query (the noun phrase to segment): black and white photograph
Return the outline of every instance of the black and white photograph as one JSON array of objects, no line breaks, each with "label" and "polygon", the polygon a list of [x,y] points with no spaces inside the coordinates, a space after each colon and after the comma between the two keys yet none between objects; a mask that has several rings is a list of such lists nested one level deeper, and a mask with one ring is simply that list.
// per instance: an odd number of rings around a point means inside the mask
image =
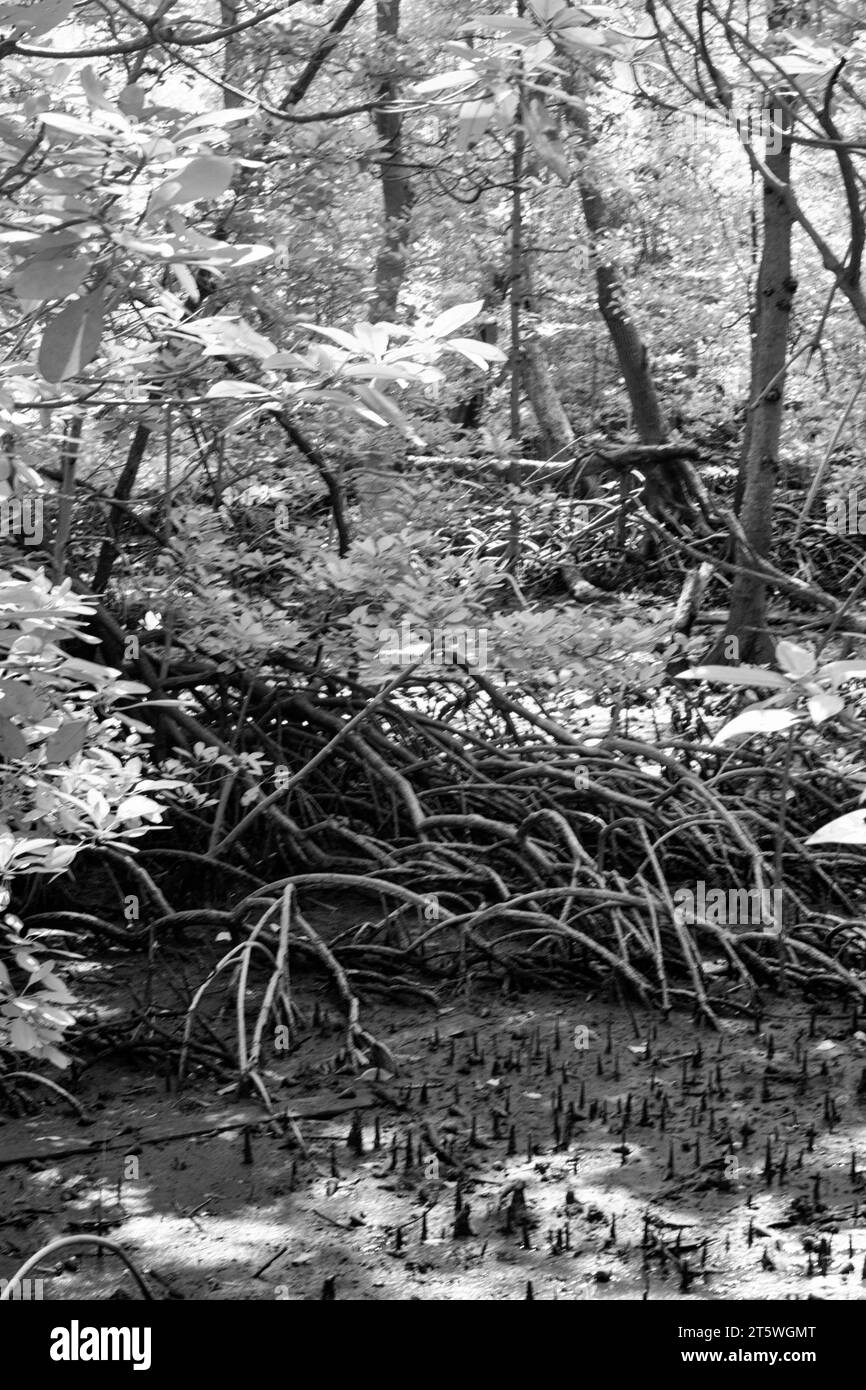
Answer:
[{"label": "black and white photograph", "polygon": [[42,1375],[166,1373],[169,1342],[193,1375],[198,1326],[218,1328],[225,1301],[262,1329],[297,1325],[279,1303],[574,1302],[573,1333],[666,1371],[718,1363],[824,1367],[866,1292],[866,8],[854,0],[413,0],[25,0],[0,5],[0,1294],[4,1346],[26,1341]]}]

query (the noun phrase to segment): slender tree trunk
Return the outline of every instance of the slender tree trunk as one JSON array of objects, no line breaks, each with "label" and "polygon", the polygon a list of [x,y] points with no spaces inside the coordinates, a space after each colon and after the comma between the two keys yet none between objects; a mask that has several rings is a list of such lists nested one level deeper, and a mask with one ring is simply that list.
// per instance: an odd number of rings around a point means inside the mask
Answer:
[{"label": "slender tree trunk", "polygon": [[526,342],[521,352],[521,368],[527,394],[538,424],[542,458],[549,459],[573,456],[575,434],[556,389],[547,355],[541,343],[537,339]]},{"label": "slender tree trunk", "polygon": [[[369,314],[371,322],[395,320],[400,290],[405,276],[407,252],[411,234],[411,213],[414,199],[409,166],[406,162],[403,146],[403,121],[397,105],[398,82],[391,75],[383,80],[379,89],[380,103],[372,115],[381,146],[379,159],[385,226],[375,268],[375,291]],[[376,27],[381,52],[387,60],[394,58],[400,20],[400,0],[377,0]]]},{"label": "slender tree trunk", "polygon": [[[749,346],[750,376],[743,431],[741,438],[737,477],[734,498],[734,512],[739,515],[744,497],[747,465],[751,437],[753,413],[752,404],[759,394],[756,375],[757,355],[755,351],[755,344],[758,328],[758,305],[754,296],[749,313]],[[759,272],[760,240],[759,219],[755,193],[756,175],[753,169],[751,175],[752,192],[750,202],[750,253],[753,270]]]},{"label": "slender tree trunk", "polygon": [[[542,456],[547,459],[567,455],[574,443],[575,435],[560,398],[546,352],[540,340],[527,334],[525,325],[519,324],[519,370],[513,389],[523,388],[537,422]],[[476,336],[483,342],[496,344],[499,336],[495,313],[509,294],[512,273],[506,264],[499,268],[490,263],[483,267],[480,294],[484,304]],[[487,388],[482,384],[468,399],[455,406],[450,415],[452,422],[465,431],[480,427]],[[521,307],[531,314],[533,305],[533,292],[530,253],[524,245],[521,254],[516,296],[518,315]],[[520,438],[525,433],[518,409],[517,425]]]},{"label": "slender tree trunk", "polygon": [[[521,311],[524,288],[525,258],[523,231],[523,188],[525,145],[525,133],[519,107],[513,133],[511,180],[512,178],[509,307],[510,345],[510,389],[509,434],[515,449],[522,435],[520,401],[521,377]],[[505,556],[509,571],[519,571],[520,533],[520,514],[512,499],[509,516],[509,538]],[[511,489],[515,491],[520,484],[520,465],[515,451],[509,459],[507,479]],[[517,16],[523,16],[522,0],[517,0]],[[522,96],[522,79],[519,88]]]},{"label": "slender tree trunk", "polygon": [[752,405],[761,393],[756,374],[758,358],[755,348],[758,328],[758,305],[754,301],[749,315],[750,335],[750,377],[743,432],[741,440],[737,476],[734,497],[734,511],[738,516],[741,510],[745,493],[746,481],[751,442],[754,411]]},{"label": "slender tree trunk", "polygon": [[[752,383],[756,404],[749,429],[743,497],[740,518],[746,540],[757,556],[768,556],[772,543],[774,493],[779,470],[779,454],[791,303],[796,287],[791,268],[791,217],[785,198],[766,184],[763,201],[763,249],[756,295],[756,331],[753,341]],[[773,650],[766,624],[767,584],[752,574],[739,573],[734,581],[721,658],[748,663],[770,660]],[[768,170],[786,186],[790,183],[791,143],[786,134],[778,153],[765,156]],[[742,546],[736,555],[740,564],[754,570],[754,561]]]},{"label": "slender tree trunk", "polygon": [[77,414],[67,421],[64,430],[64,441],[60,459],[60,471],[61,475],[58,510],[53,550],[53,580],[55,584],[61,583],[65,576],[66,570],[67,547],[71,536],[75,504],[76,469],[78,461],[83,423],[83,415]]},{"label": "slender tree trunk", "polygon": [[595,274],[598,308],[610,335],[631,406],[634,428],[641,443],[658,444],[666,442],[668,430],[650,367],[648,351],[629,312],[623,285],[617,268],[599,249],[607,224],[603,198],[582,170],[579,180],[580,195],[595,261]]},{"label": "slender tree trunk", "polygon": [[[531,406],[538,427],[541,456],[548,460],[573,453],[575,434],[562,403],[543,341],[531,326],[522,325],[519,359],[521,383]],[[526,315],[534,317],[537,312],[535,292],[535,267],[536,257],[532,248],[525,244],[522,248],[520,281],[518,287],[519,301]]]},{"label": "slender tree trunk", "polygon": [[[481,342],[497,345],[499,337],[499,327],[496,315],[508,295],[509,273],[507,262],[498,266],[491,261],[482,265],[479,293],[483,306],[477,322],[479,326],[473,335]],[[459,429],[467,431],[478,429],[482,422],[484,406],[487,396],[487,388],[484,381],[467,399],[460,402],[451,409],[449,418]]]},{"label": "slender tree trunk", "polygon": [[598,309],[610,334],[631,406],[635,430],[641,443],[657,444],[666,442],[668,429],[650,367],[648,350],[629,311],[625,291],[617,266],[604,252],[604,239],[609,227],[608,211],[591,166],[591,156],[595,141],[585,112],[569,106],[568,115],[581,134],[584,148],[577,175],[578,187],[594,261]]},{"label": "slender tree trunk", "polygon": [[[655,383],[647,347],[630,312],[621,273],[613,258],[606,254],[604,242],[611,225],[609,211],[592,165],[592,155],[596,140],[584,110],[568,105],[567,116],[580,133],[583,147],[577,173],[577,182],[594,266],[598,309],[611,338],[630,404],[634,429],[641,444],[664,444],[668,437],[668,426]],[[678,461],[674,460],[647,473],[642,499],[652,514],[663,518],[693,512],[688,480]]]},{"label": "slender tree trunk", "polygon": [[[234,90],[223,89],[223,104],[226,109],[233,109],[243,105],[241,70],[242,35],[231,35],[225,40],[223,52],[222,73],[223,81]],[[239,12],[238,0],[220,0],[220,21],[223,27],[228,28],[237,24]]]},{"label": "slender tree trunk", "polygon": [[151,434],[150,426],[140,423],[136,427],[124,464],[114,490],[113,499],[117,505],[112,505],[109,511],[106,537],[102,542],[91,587],[93,592],[102,593],[107,587],[119,549],[118,540],[122,527],[125,509],[122,504],[129,500],[135,485],[140,465],[143,459]]}]

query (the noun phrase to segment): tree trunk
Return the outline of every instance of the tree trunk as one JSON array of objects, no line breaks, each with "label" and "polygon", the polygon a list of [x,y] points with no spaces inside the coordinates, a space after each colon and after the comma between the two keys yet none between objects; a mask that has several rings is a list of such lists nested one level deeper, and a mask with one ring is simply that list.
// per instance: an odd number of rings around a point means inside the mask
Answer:
[{"label": "tree trunk", "polygon": [[124,514],[123,504],[131,497],[137,478],[139,469],[151,436],[151,428],[140,422],[136,427],[127,455],[113,494],[113,504],[110,508],[107,521],[107,534],[101,545],[91,588],[94,593],[103,593],[107,587],[116,558],[120,551],[118,540],[123,524]]},{"label": "tree trunk", "polygon": [[[547,459],[570,454],[576,437],[561,401],[543,344],[537,337],[528,339],[523,328],[518,356],[518,381],[528,399],[538,425],[541,453]],[[480,291],[483,307],[476,335],[480,341],[496,344],[499,337],[495,312],[508,296],[512,277],[511,267],[488,263],[483,267]],[[451,421],[465,431],[480,427],[487,388],[482,384],[469,399],[456,405],[450,415]],[[533,313],[532,253],[523,245],[519,259],[518,302],[525,313]]]},{"label": "tree trunk", "polygon": [[582,136],[583,150],[577,173],[577,182],[594,263],[598,308],[610,334],[631,405],[634,427],[642,444],[665,443],[668,431],[650,367],[648,351],[629,312],[624,288],[617,266],[604,255],[603,241],[610,224],[606,204],[591,168],[592,151],[596,142],[585,112],[569,105],[568,116]]},{"label": "tree trunk", "polygon": [[[483,306],[477,322],[479,326],[473,334],[479,341],[493,345],[498,344],[499,330],[496,314],[507,297],[509,288],[509,270],[506,263],[500,266],[488,261],[482,266],[479,296],[482,300]],[[470,396],[453,407],[448,418],[461,430],[468,431],[477,430],[481,426],[487,394],[487,387],[484,380]]]},{"label": "tree trunk", "polygon": [[[763,249],[756,295],[756,332],[753,342],[752,385],[757,401],[749,428],[744,490],[740,519],[746,540],[757,556],[769,556],[772,539],[774,493],[779,469],[778,456],[783,414],[783,402],[791,304],[796,285],[791,272],[791,237],[792,219],[785,197],[766,184],[763,202]],[[737,573],[732,589],[730,610],[718,658],[747,663],[769,661],[774,653],[766,622],[767,584],[750,573]],[[790,182],[791,142],[786,135],[778,153],[766,155],[767,170],[787,186]],[[736,555],[741,565],[754,571],[754,559],[740,546]]]},{"label": "tree trunk", "polygon": [[[235,109],[243,104],[241,72],[241,54],[242,50],[238,35],[231,35],[224,41],[222,71],[223,80],[226,85],[223,89],[223,104],[226,109]],[[237,24],[239,15],[239,0],[220,0],[220,22],[224,28],[229,28]]]},{"label": "tree trunk", "polygon": [[[630,313],[621,274],[613,259],[605,255],[604,240],[610,226],[609,212],[591,165],[595,138],[584,110],[571,105],[566,108],[568,118],[581,133],[583,148],[577,174],[577,181],[595,272],[597,304],[612,341],[631,407],[633,425],[641,444],[662,444],[668,439],[668,426],[659,398],[651,368],[648,350]],[[642,498],[651,514],[662,517],[689,513],[693,510],[687,478],[675,464],[647,475]]]},{"label": "tree trunk", "polygon": [[759,397],[761,391],[756,378],[757,356],[755,349],[758,327],[758,304],[754,301],[749,315],[750,337],[750,377],[743,430],[741,441],[734,497],[734,511],[739,516],[745,494],[747,471],[751,442],[753,419],[752,403]]},{"label": "tree trunk", "polygon": [[[407,251],[411,232],[411,212],[414,200],[409,167],[405,161],[402,136],[402,116],[396,104],[399,83],[390,75],[383,80],[379,89],[380,103],[372,115],[381,146],[379,161],[385,223],[382,243],[375,265],[375,290],[369,313],[370,322],[393,321],[396,315],[399,294],[405,276]],[[377,0],[376,25],[381,52],[387,61],[394,61],[400,18],[399,0]]]},{"label": "tree trunk", "polygon": [[557,457],[562,458],[574,454],[575,435],[553,381],[550,366],[542,344],[536,339],[525,343],[521,352],[521,366],[525,389],[538,425],[542,457],[549,460]]}]

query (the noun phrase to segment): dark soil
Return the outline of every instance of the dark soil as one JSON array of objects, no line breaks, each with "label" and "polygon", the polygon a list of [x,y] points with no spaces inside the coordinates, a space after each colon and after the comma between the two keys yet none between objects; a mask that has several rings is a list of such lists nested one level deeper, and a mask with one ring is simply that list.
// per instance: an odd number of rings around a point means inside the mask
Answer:
[{"label": "dark soil", "polygon": [[[157,1298],[258,1300],[291,1299],[421,1300],[500,1299],[548,1299],[862,1299],[866,1248],[866,1099],[860,1093],[866,1045],[858,1020],[831,1003],[812,1008],[796,997],[778,999],[760,1024],[727,1020],[718,1034],[682,1016],[663,1021],[592,993],[472,994],[442,1006],[366,1002],[362,1021],[398,1056],[399,1072],[351,1074],[338,1069],[345,1031],[333,1000],[310,980],[301,1001],[304,1024],[290,1051],[271,1056],[264,1073],[277,1116],[269,1121],[261,1100],[200,1071],[177,1093],[130,1052],[127,1066],[93,1061],[70,1086],[84,1110],[84,1124],[42,1087],[23,1086],[34,1112],[0,1119],[0,1277],[6,1277],[43,1244],[62,1235],[106,1234],[134,1257]],[[38,1272],[49,1299],[136,1297],[131,1278],[114,1258],[84,1247],[46,1261]],[[90,978],[91,997],[116,1001],[119,980],[142,974],[142,961],[119,956],[106,979]],[[295,1112],[300,1139],[281,1118]]]}]

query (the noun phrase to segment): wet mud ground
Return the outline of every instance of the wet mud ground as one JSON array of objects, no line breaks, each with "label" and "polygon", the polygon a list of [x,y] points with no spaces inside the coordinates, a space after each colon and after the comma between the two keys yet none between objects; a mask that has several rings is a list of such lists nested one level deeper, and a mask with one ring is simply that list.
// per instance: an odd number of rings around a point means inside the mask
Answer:
[{"label": "wet mud ground", "polygon": [[[40,1246],[61,1236],[97,1234],[117,1242],[133,1257],[156,1298],[255,1300],[563,1299],[618,1300],[861,1299],[866,1291],[866,1031],[842,1004],[779,997],[757,1025],[744,1017],[723,1019],[719,1033],[685,1015],[647,1016],[585,988],[510,996],[478,992],[435,1008],[427,1003],[365,1002],[362,1022],[397,1056],[398,1072],[369,1069],[357,1076],[339,1068],[345,1028],[326,987],[315,985],[302,998],[303,1023],[289,1051],[271,1055],[264,1074],[276,1115],[270,1120],[260,1100],[203,1073],[193,1074],[179,1092],[129,1056],[90,1064],[72,1086],[85,1120],[43,1088],[25,1087],[33,1113],[0,1116],[0,1278],[8,1278]],[[45,1299],[138,1297],[132,1279],[114,1257],[85,1246],[50,1257],[35,1271]],[[90,983],[95,1008],[104,988],[106,1009],[128,964],[110,982]]]}]

